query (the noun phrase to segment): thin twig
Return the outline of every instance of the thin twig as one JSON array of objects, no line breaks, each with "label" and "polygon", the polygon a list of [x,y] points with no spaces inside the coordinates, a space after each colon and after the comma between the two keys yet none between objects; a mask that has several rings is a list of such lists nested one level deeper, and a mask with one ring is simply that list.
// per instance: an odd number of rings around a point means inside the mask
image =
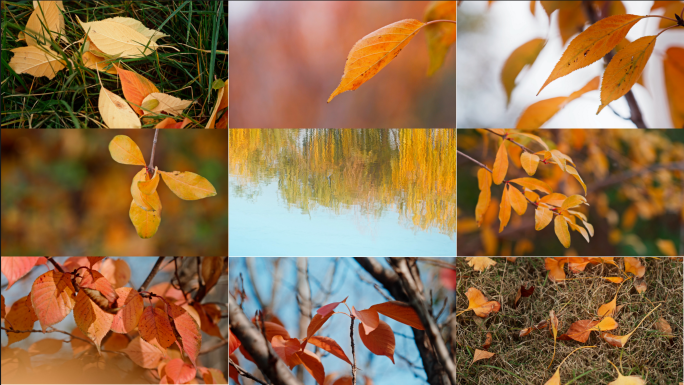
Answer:
[{"label": "thin twig", "polygon": [[535,154],[536,153],[525,146],[517,142],[510,138],[506,135],[501,135],[490,129],[485,129],[488,131],[500,137],[504,138],[504,140],[507,140],[520,147],[522,150],[531,154]]},{"label": "thin twig", "polygon": [[229,357],[229,361],[230,365],[234,367],[241,376],[248,378],[258,383],[263,385],[267,385],[266,383],[260,380],[252,375],[244,369],[236,364]]},{"label": "thin twig", "polygon": [[229,340],[225,340],[220,343],[214,346],[201,351],[200,350],[200,355],[209,353],[210,352],[217,350],[222,347],[228,344]]},{"label": "thin twig", "polygon": [[144,282],[140,287],[138,290],[139,292],[147,289],[147,287],[153,279],[159,270],[160,266],[163,261],[165,257],[159,257],[157,261],[153,267],[152,270]]},{"label": "thin twig", "polygon": [[353,358],[352,371],[352,385],[356,385],[356,364],[355,349],[354,336],[353,332],[354,328],[354,322],[355,316],[351,315],[350,333],[351,343],[352,354]]},{"label": "thin twig", "polygon": [[148,171],[151,175],[154,169],[154,162],[155,152],[157,141],[158,133],[159,129],[155,129],[155,133],[153,143],[151,155],[150,162],[148,169]]},{"label": "thin twig", "polygon": [[174,256],[175,273],[175,277],[178,282],[179,289],[183,294],[185,300],[187,301],[187,294],[183,288],[180,278],[178,274],[178,270],[177,257]]},{"label": "thin twig", "polygon": [[456,271],[457,270],[456,265],[449,263],[439,259],[424,257],[426,258],[420,258],[416,261],[421,262],[434,265]]},{"label": "thin twig", "polygon": [[56,262],[51,258],[53,257],[46,256],[47,260],[53,265],[54,265],[55,268],[62,273],[65,273],[62,267]]}]

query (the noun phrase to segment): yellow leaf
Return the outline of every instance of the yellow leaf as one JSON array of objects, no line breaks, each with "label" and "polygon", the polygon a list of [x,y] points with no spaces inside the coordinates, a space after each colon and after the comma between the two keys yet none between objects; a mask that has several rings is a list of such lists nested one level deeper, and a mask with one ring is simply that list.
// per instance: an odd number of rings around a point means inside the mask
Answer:
[{"label": "yellow leaf", "polygon": [[136,204],[135,201],[132,201],[129,213],[129,216],[138,234],[142,238],[151,238],[157,231],[161,220],[160,211],[146,211]]},{"label": "yellow leaf", "polygon": [[640,77],[652,53],[655,46],[657,36],[645,36],[628,45],[614,56],[606,68],[601,85],[601,105],[598,110],[597,114],[611,102],[618,99],[627,93]]},{"label": "yellow leaf", "polygon": [[523,128],[527,129],[536,128],[540,128],[544,124],[569,103],[590,91],[598,90],[600,78],[596,77],[587,83],[584,87],[579,90],[574,92],[569,97],[557,97],[540,101],[529,106],[521,115],[515,128]]},{"label": "yellow leaf", "polygon": [[93,22],[82,22],[77,15],[77,19],[88,36],[97,46],[103,52],[109,55],[119,55],[123,58],[142,57],[150,54],[158,48],[156,41],[160,38],[168,36],[160,32],[146,28],[140,21],[131,18],[123,17],[115,17]]},{"label": "yellow leaf", "polygon": [[[216,103],[214,106],[211,116],[205,128],[207,129],[211,129],[215,128],[215,122],[217,113],[224,108],[228,107],[229,103],[229,82],[228,78],[225,82],[224,87],[221,88],[218,93]],[[217,128],[224,129],[228,129],[227,125],[223,126]]]},{"label": "yellow leaf", "polygon": [[9,66],[18,74],[27,73],[35,77],[40,77],[45,76],[49,79],[53,79],[59,71],[66,67],[66,62],[58,58],[58,54],[48,48],[43,47],[46,51],[40,48],[33,46],[27,46],[9,50],[15,54],[9,62]]},{"label": "yellow leaf", "polygon": [[[45,45],[49,45],[49,40],[57,40],[57,37],[64,32],[64,17],[62,13],[64,10],[63,1],[36,1],[35,8],[26,25],[25,34],[26,42],[29,46],[33,46],[37,47]],[[49,31],[44,30],[43,24]]]},{"label": "yellow leaf", "polygon": [[105,71],[104,69],[110,64],[107,62],[105,62],[105,58],[97,56],[90,52],[83,52],[82,59],[84,65],[88,68],[106,72],[112,74],[117,74],[116,64],[114,64],[108,69]]},{"label": "yellow leaf", "polygon": [[569,165],[566,165],[566,171],[577,179],[577,180],[582,186],[586,196],[587,192],[587,189],[585,184],[575,168]]},{"label": "yellow leaf", "polygon": [[[434,74],[443,64],[450,47],[456,40],[456,24],[441,22],[425,26],[425,34],[427,39],[428,51],[430,62],[428,70],[428,76]],[[456,1],[432,1],[426,9],[424,19],[426,23],[435,20],[456,20]]]},{"label": "yellow leaf", "polygon": [[[680,14],[684,5],[681,1],[665,1],[665,3],[668,3],[664,11],[663,15],[672,19],[675,12],[678,16]],[[676,21],[667,19],[661,18],[659,24],[659,28],[662,29],[677,25]],[[654,2],[657,3],[658,1]]]},{"label": "yellow leaf", "polygon": [[562,211],[563,210],[567,210],[571,208],[577,207],[583,203],[588,205],[586,198],[583,197],[579,195],[573,195],[564,200],[564,201],[561,206]]},{"label": "yellow leaf", "polygon": [[478,227],[481,226],[484,215],[486,212],[490,202],[491,196],[491,191],[490,187],[492,182],[491,174],[486,170],[481,167],[478,171],[478,182],[480,190],[480,194],[478,200],[475,211],[475,216]]},{"label": "yellow leaf", "polygon": [[508,192],[508,185],[505,185],[500,206],[499,218],[500,222],[500,228],[499,232],[503,231],[504,228],[507,224],[510,218],[511,212],[511,205]]},{"label": "yellow leaf", "polygon": [[473,360],[471,364],[483,359],[487,359],[492,357],[496,354],[495,353],[489,352],[482,350],[476,349],[474,355]]},{"label": "yellow leaf", "polygon": [[101,87],[98,103],[98,108],[103,120],[107,127],[112,129],[141,128],[141,124],[137,115],[126,102],[126,101],[117,95],[109,91],[105,88]]},{"label": "yellow leaf", "polygon": [[524,195],[533,202],[536,203],[540,200],[539,195],[530,190],[526,188],[524,188]]},{"label": "yellow leaf", "polygon": [[580,234],[584,237],[587,242],[590,242],[590,239],[588,234],[586,230],[580,226],[575,224],[574,222],[567,220],[566,221],[570,226],[573,230],[580,232]]},{"label": "yellow leaf", "polygon": [[553,206],[560,207],[567,198],[568,197],[563,194],[559,193],[554,193],[541,197],[540,202],[548,204]]},{"label": "yellow leaf", "polygon": [[559,369],[557,369],[553,376],[543,385],[561,385]]},{"label": "yellow leaf", "polygon": [[544,182],[540,180],[533,178],[525,177],[523,178],[517,178],[509,181],[512,183],[515,183],[531,190],[538,190],[549,194],[553,193],[552,189]]},{"label": "yellow leaf", "polygon": [[415,19],[406,19],[385,26],[367,35],[358,41],[352,48],[348,56],[341,82],[328,99],[328,103],[336,96],[344,92],[356,89],[371,78],[394,59],[399,53],[425,24]]},{"label": "yellow leaf", "polygon": [[[144,104],[149,101],[154,100],[158,100],[158,105],[150,110],[156,113],[160,113],[163,111],[171,115],[177,116],[181,114],[183,110],[193,103],[193,101],[180,99],[173,96],[162,93],[153,92],[145,97],[142,102]],[[145,110],[144,115],[149,115],[152,113]]]},{"label": "yellow leaf", "polygon": [[[527,133],[517,132],[511,132],[510,131],[509,136],[514,136],[518,135],[519,136],[523,136],[532,139],[536,141],[541,145],[542,145],[548,152],[549,148],[545,142],[539,137],[535,135]],[[598,88],[598,81],[597,84],[596,88]]]},{"label": "yellow leaf", "polygon": [[677,256],[677,253],[674,242],[672,240],[657,239],[656,244],[661,253],[662,253],[667,256]]},{"label": "yellow leaf", "polygon": [[563,47],[571,37],[580,32],[581,32],[586,22],[586,17],[582,6],[576,6],[576,7],[559,10],[558,17],[558,26],[562,41]]},{"label": "yellow leaf", "polygon": [[526,171],[528,175],[533,176],[537,169],[539,162],[539,156],[523,151],[521,155],[521,159],[520,159],[522,167]]},{"label": "yellow leaf", "polygon": [[[161,211],[162,207],[159,197],[158,193],[156,191],[150,194],[143,194],[139,189],[138,184],[143,182],[148,181],[146,168],[143,168],[137,173],[133,179],[130,190],[135,203],[143,209],[147,211],[152,210],[157,211]],[[157,181],[158,184],[158,178]]]},{"label": "yellow leaf", "polygon": [[179,171],[170,172],[158,171],[160,172],[165,183],[170,188],[172,192],[182,199],[187,200],[195,200],[217,195],[216,191],[213,185],[205,178],[197,174],[190,172],[177,172]]},{"label": "yellow leaf", "polygon": [[525,197],[518,189],[514,187],[509,185],[508,188],[509,189],[508,196],[510,200],[511,207],[514,209],[517,214],[522,216],[526,212],[527,206],[527,201]]},{"label": "yellow leaf", "polygon": [[498,185],[502,183],[505,178],[507,172],[508,166],[508,157],[505,145],[505,140],[503,140],[498,150],[493,168],[493,182]]},{"label": "yellow leaf", "polygon": [[510,55],[504,64],[501,75],[501,80],[507,95],[507,104],[511,103],[510,102],[511,95],[516,85],[515,80],[526,65],[532,66],[545,44],[545,40],[538,38],[529,41],[516,48]]},{"label": "yellow leaf", "polygon": [[579,35],[571,42],[552,72],[540,90],[537,95],[551,82],[576,70],[587,66],[597,61],[602,58],[614,48],[627,34],[632,27],[640,20],[647,16],[627,15],[617,15],[602,19],[592,25]]},{"label": "yellow leaf", "polygon": [[554,229],[557,236],[560,241],[567,249],[570,245],[570,236],[567,223],[565,219],[561,215],[557,215],[554,220]]},{"label": "yellow leaf", "polygon": [[155,172],[152,179],[148,180],[138,181],[138,189],[143,193],[149,195],[155,193],[159,182],[160,176],[159,177],[158,167],[155,166]]},{"label": "yellow leaf", "polygon": [[666,50],[666,55],[663,62],[664,68],[664,75],[673,127],[676,128],[684,128],[684,87],[680,86],[684,83],[684,48],[680,47],[671,47]]},{"label": "yellow leaf", "polygon": [[538,207],[535,211],[535,230],[539,231],[546,227],[550,223],[554,216],[552,211],[546,208],[542,207]]},{"label": "yellow leaf", "polygon": [[466,261],[467,261],[469,266],[473,267],[474,270],[482,272],[486,270],[490,267],[496,265],[496,262],[490,258],[486,257],[466,257]]},{"label": "yellow leaf", "polygon": [[146,164],[143,156],[137,144],[129,137],[125,135],[117,135],[110,141],[109,150],[112,157],[115,161],[122,164],[139,165],[145,166]]}]

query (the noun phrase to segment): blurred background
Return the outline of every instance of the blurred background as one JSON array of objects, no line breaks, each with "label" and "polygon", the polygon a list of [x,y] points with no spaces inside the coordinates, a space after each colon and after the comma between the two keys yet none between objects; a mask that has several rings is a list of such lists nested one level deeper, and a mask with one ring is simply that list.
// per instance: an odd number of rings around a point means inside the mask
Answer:
[{"label": "blurred background", "polygon": [[[228,220],[227,215],[227,132],[218,130],[160,130],[154,164],[164,171],[191,171],[208,179],[218,191],[216,196],[194,201],[180,200],[161,180],[158,190],[163,207],[161,224],[156,234],[148,239],[140,239],[129,217],[131,180],[141,167],[117,163],[111,157],[107,144],[122,131],[40,130],[2,130],[1,142],[2,152],[2,201],[1,242],[3,255],[227,255]],[[154,130],[130,130],[125,133],[138,144],[147,163],[150,159]]]},{"label": "blurred background", "polygon": [[[457,128],[495,127],[514,128],[522,112],[530,105],[541,100],[567,95],[578,90],[594,77],[602,75],[604,67],[602,60],[556,80],[550,84],[536,97],[539,90],[552,71],[568,44],[579,31],[571,32],[568,42],[563,44],[558,25],[559,11],[552,12],[550,20],[539,2],[535,2],[535,16],[531,13],[529,1],[464,1],[458,8],[458,69],[460,75],[457,82],[458,104]],[[644,86],[637,84],[632,88],[648,128],[665,128],[672,127],[663,74],[663,57],[666,49],[674,45],[681,46],[684,39],[684,28],[675,28],[660,35],[650,60],[643,73]],[[595,115],[600,104],[599,91],[592,91],[569,104],[545,124],[543,128],[635,128],[631,121],[620,118],[608,108]],[[505,90],[501,81],[501,72],[506,60],[516,48],[535,38],[548,39],[547,43],[532,66],[528,66],[520,72],[508,108]],[[647,18],[634,26],[626,36],[629,41],[648,35],[655,35],[659,30],[659,18]],[[623,1],[626,13],[638,15],[656,14],[663,15],[664,9],[650,11],[654,1]],[[620,116],[629,117],[630,111],[624,97],[610,104]]]},{"label": "blurred background", "polygon": [[[252,258],[230,257],[229,262],[230,291],[239,305],[241,292],[246,296],[241,306],[246,316],[251,319],[257,310],[263,310],[267,321],[273,315],[281,322],[293,338],[301,338],[309,324],[309,319],[300,313],[298,287],[309,287],[313,314],[322,306],[334,302],[341,301],[348,296],[347,305],[358,310],[367,309],[372,305],[388,301],[380,292],[387,294],[378,283],[353,258]],[[427,383],[420,355],[416,347],[411,327],[382,315],[380,319],[389,324],[395,335],[394,365],[388,357],[373,355],[359,338],[357,321],[354,328],[355,351],[358,368],[356,384],[375,385],[421,385]],[[446,288],[440,279],[440,268],[431,264],[429,259],[418,258],[418,266],[426,293],[432,292],[435,315],[445,306],[444,312],[436,319],[438,324],[444,323],[449,314],[455,311],[455,290]],[[351,361],[350,319],[342,315],[333,315],[315,335],[334,338]],[[333,374],[334,378],[351,375],[350,364],[309,344],[308,347],[324,354],[321,358],[327,376]],[[260,375],[256,365],[244,358],[240,351],[235,351],[241,366],[254,375]],[[306,385],[315,385],[315,381],[301,365],[292,370]],[[384,258],[373,258],[387,269],[392,269]],[[456,258],[439,258],[434,260],[453,263]],[[347,307],[341,304],[335,311],[348,313]],[[242,377],[243,384],[248,385],[255,383]]]},{"label": "blurred background", "polygon": [[[633,256],[684,255],[684,131],[680,130],[540,130],[532,133],[544,139],[550,149],[555,148],[572,158],[587,188],[588,207],[583,205],[576,210],[586,215],[595,232],[589,243],[576,231],[571,231],[571,245],[567,250],[555,236],[553,224],[537,232],[531,203],[523,217],[513,211],[509,224],[499,233],[499,207],[504,185],[491,185],[491,201],[480,228],[475,222],[475,209],[479,194],[477,174],[480,167],[460,154],[457,158],[457,251],[459,256],[485,255],[598,256]],[[457,138],[458,150],[492,168],[501,139],[487,130],[459,130]],[[547,183],[553,191],[569,196],[576,194],[585,195],[583,188],[576,179],[556,166],[540,164],[534,177]],[[520,166],[521,147],[508,145],[509,165],[506,180],[529,176]],[[514,139],[535,152],[543,149],[533,140],[518,137]]]},{"label": "blurred background", "polygon": [[231,89],[231,127],[250,128],[317,128],[322,127],[345,128],[372,128],[406,127],[455,128],[456,116],[456,54],[455,45],[451,47],[443,67],[430,77],[426,76],[429,62],[425,33],[421,30],[393,61],[357,90],[339,95],[328,104],[327,99],[340,82],[348,53],[356,42],[368,34],[384,26],[403,19],[423,20],[428,1],[338,1],[298,2],[294,1],[260,2],[239,1],[229,3],[232,84]]}]

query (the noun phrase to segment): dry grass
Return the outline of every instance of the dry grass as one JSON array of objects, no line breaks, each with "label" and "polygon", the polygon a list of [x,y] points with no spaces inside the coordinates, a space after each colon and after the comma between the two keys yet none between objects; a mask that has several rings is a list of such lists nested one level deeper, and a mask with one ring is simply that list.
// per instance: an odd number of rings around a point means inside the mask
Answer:
[{"label": "dry grass", "polygon": [[[627,335],[657,304],[663,304],[647,318],[632,336],[624,348],[616,348],[606,343],[594,331],[585,345],[575,341],[557,341],[554,363],[549,367],[553,352],[553,338],[548,330],[533,331],[529,336],[518,338],[520,329],[534,325],[549,317],[549,311],[554,310],[559,320],[559,335],[565,332],[574,321],[597,318],[598,307],[612,300],[619,285],[600,279],[584,279],[572,280],[560,285],[548,280],[543,258],[517,258],[515,264],[496,257],[497,265],[482,273],[473,271],[464,258],[458,258],[456,263],[460,270],[457,291],[457,310],[465,309],[469,306],[465,293],[468,288],[474,287],[482,291],[488,299],[499,301],[502,306],[500,312],[490,315],[481,328],[472,320],[473,312],[469,311],[458,317],[458,346],[455,359],[460,383],[488,385],[499,384],[544,384],[554,373],[560,362],[577,347],[596,345],[595,348],[581,350],[570,356],[560,368],[561,384],[607,384],[618,377],[609,360],[618,366],[624,375],[640,375],[650,384],[678,384],[683,378],[683,346],[682,339],[683,307],[683,263],[665,259],[647,259],[645,279],[649,289],[641,295],[632,286],[632,280],[626,281],[620,289],[616,305],[625,305],[614,317],[620,326],[610,333],[617,335]],[[571,274],[566,264],[566,274],[571,278],[621,275],[617,267],[609,265],[589,265],[583,273]],[[471,364],[474,351],[484,343],[486,332],[492,332],[493,341],[489,351],[496,353],[494,357]],[[534,295],[521,299],[517,309],[513,309],[513,302],[520,284],[535,285]],[[675,338],[669,341],[653,326],[659,317],[665,318],[671,325]],[[623,261],[618,261],[619,267],[624,268]]]}]

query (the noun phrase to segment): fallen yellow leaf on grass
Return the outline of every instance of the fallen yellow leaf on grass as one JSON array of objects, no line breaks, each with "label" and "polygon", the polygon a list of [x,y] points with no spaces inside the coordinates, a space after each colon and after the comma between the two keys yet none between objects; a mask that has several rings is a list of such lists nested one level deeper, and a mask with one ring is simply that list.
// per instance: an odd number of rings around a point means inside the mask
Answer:
[{"label": "fallen yellow leaf on grass", "polygon": [[49,79],[53,79],[59,71],[65,68],[66,62],[60,59],[57,53],[45,47],[45,51],[40,48],[33,46],[26,47],[20,47],[10,50],[15,54],[9,62],[9,66],[18,74],[27,73],[36,77],[40,77],[45,76]]},{"label": "fallen yellow leaf on grass", "polygon": [[77,19],[84,30],[101,51],[109,55],[115,55],[119,54],[123,58],[142,57],[150,54],[158,48],[156,41],[160,38],[168,36],[158,31],[146,28],[140,21],[131,18],[123,17],[117,17],[91,22],[82,22],[77,15]]},{"label": "fallen yellow leaf on grass", "polygon": [[105,69],[110,63],[105,62],[106,58],[96,56],[96,55],[90,52],[84,52],[82,56],[83,64],[88,68],[97,70],[101,71],[116,75],[117,73],[116,64],[113,64],[105,71]]},{"label": "fallen yellow leaf on grass", "polygon": [[[222,122],[216,127],[216,119],[217,113],[223,109],[229,107],[229,78],[224,82],[224,86],[220,88],[217,96],[216,103],[213,109],[212,114],[205,128],[210,129],[217,128],[222,129],[227,129],[227,111],[224,117],[218,122]],[[224,126],[223,121],[225,117],[226,124]]]},{"label": "fallen yellow leaf on grass", "polygon": [[469,300],[469,307],[463,311],[457,314],[460,314],[466,311],[473,310],[475,314],[479,317],[487,317],[490,313],[494,312],[498,312],[500,309],[500,303],[496,301],[490,301],[484,296],[482,292],[475,288],[472,287],[465,293]]},{"label": "fallen yellow leaf on grass", "polygon": [[141,123],[136,113],[131,108],[126,101],[117,95],[109,91],[105,88],[101,87],[98,104],[99,111],[104,121],[108,128],[115,129],[141,128]]},{"label": "fallen yellow leaf on grass", "polygon": [[496,265],[495,261],[488,257],[467,257],[466,260],[469,266],[473,267],[474,270],[482,272],[486,270],[490,267]]},{"label": "fallen yellow leaf on grass", "polygon": [[608,361],[615,369],[618,373],[618,378],[614,381],[609,383],[608,385],[644,385],[647,383],[639,376],[623,376],[615,365],[610,361]]},{"label": "fallen yellow leaf on grass", "polygon": [[[146,96],[142,101],[141,105],[151,100],[158,100],[158,105],[150,110],[154,113],[160,113],[163,111],[171,115],[177,116],[181,114],[183,110],[193,103],[193,101],[180,99],[173,96],[157,92],[153,92]],[[144,115],[149,115],[153,113],[144,110]]]},{"label": "fallen yellow leaf on grass", "polygon": [[[38,47],[38,46],[49,45],[49,40],[57,40],[58,36],[64,32],[64,15],[63,17],[64,7],[62,1],[34,1],[34,10],[29,19],[26,25],[24,36],[28,45]],[[44,30],[43,24],[49,31]]]}]

